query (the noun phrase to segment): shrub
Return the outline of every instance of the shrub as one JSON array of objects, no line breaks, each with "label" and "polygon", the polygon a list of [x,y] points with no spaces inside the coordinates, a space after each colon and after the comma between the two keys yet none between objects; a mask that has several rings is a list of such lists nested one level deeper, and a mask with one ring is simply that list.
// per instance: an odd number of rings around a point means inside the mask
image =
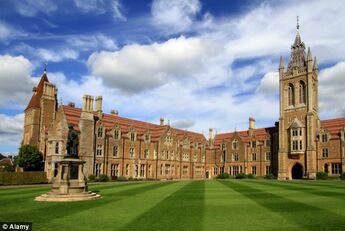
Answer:
[{"label": "shrub", "polygon": [[119,181],[127,181],[127,178],[123,176],[118,176],[116,180]]},{"label": "shrub", "polygon": [[250,179],[254,179],[256,176],[254,174],[250,173],[245,176]]},{"label": "shrub", "polygon": [[345,173],[342,173],[340,176],[341,181],[342,180],[345,180]]},{"label": "shrub", "polygon": [[226,179],[230,178],[230,175],[227,173],[222,173],[216,176],[218,177],[215,178],[220,179]]},{"label": "shrub", "polygon": [[265,179],[276,179],[276,178],[273,173],[268,173],[265,175]]},{"label": "shrub", "polygon": [[92,174],[88,176],[88,180],[91,181],[95,181],[96,178],[95,175]]},{"label": "shrub", "polygon": [[98,181],[101,182],[108,182],[109,181],[109,177],[107,175],[103,174],[102,174],[98,177]]},{"label": "shrub", "polygon": [[38,150],[37,146],[28,144],[29,145],[22,145],[19,149],[19,153],[17,157],[15,159],[15,164],[19,165],[19,166],[24,168],[24,171],[42,171],[43,169],[43,157],[42,153]]},{"label": "shrub", "polygon": [[328,178],[328,173],[324,172],[317,172],[316,177],[317,175],[317,179],[321,179],[324,180]]},{"label": "shrub", "polygon": [[0,172],[0,185],[18,185],[31,184],[35,184],[48,183],[48,181],[45,172],[41,172],[35,171],[37,172]]},{"label": "shrub", "polygon": [[135,179],[133,177],[129,177],[128,179],[129,181],[133,181]]},{"label": "shrub", "polygon": [[247,177],[247,175],[243,173],[239,173],[234,177],[237,179],[243,179]]}]

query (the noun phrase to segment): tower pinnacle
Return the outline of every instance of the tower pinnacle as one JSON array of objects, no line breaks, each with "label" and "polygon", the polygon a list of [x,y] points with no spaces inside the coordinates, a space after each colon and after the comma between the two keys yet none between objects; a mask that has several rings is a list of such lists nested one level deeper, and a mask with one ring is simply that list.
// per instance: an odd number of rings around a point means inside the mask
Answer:
[{"label": "tower pinnacle", "polygon": [[299,29],[299,16],[297,16],[297,26],[296,27],[298,31]]}]

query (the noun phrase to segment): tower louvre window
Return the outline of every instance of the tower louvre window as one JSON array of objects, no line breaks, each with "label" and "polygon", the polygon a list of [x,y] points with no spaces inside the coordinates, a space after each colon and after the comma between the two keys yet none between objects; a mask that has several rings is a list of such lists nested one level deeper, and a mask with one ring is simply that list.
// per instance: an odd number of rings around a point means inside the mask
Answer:
[{"label": "tower louvre window", "polygon": [[294,97],[294,86],[290,83],[288,87],[288,106],[293,106],[294,104],[294,100],[295,102]]},{"label": "tower louvre window", "polygon": [[302,81],[300,81],[299,88],[299,103],[301,104],[305,104],[306,102],[306,92],[305,94],[306,90],[305,83]]}]

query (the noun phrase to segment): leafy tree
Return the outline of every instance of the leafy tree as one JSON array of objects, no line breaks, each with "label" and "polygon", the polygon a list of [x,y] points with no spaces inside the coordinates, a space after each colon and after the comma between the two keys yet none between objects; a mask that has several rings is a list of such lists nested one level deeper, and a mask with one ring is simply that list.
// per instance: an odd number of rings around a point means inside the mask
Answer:
[{"label": "leafy tree", "polygon": [[37,146],[28,144],[29,145],[22,145],[19,149],[19,153],[15,160],[15,164],[20,166],[24,168],[24,171],[42,171],[43,169],[43,158],[42,153],[38,150]]}]

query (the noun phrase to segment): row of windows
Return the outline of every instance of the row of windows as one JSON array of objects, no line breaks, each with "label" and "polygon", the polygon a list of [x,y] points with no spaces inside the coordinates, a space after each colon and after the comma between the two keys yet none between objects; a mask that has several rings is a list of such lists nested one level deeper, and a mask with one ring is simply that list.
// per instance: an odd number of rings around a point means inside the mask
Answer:
[{"label": "row of windows", "polygon": [[[239,161],[239,154],[236,153],[232,155],[232,161]],[[270,161],[271,159],[271,154],[270,152],[266,152],[265,155],[265,159],[266,161]],[[256,153],[252,153],[251,158],[252,156],[251,160],[253,161],[257,161],[257,155]],[[225,157],[224,158],[225,160]],[[222,159],[221,160],[222,162]]]},{"label": "row of windows", "polygon": [[[333,163],[331,164],[332,170],[332,174],[341,174],[342,172],[342,167],[341,163]],[[324,166],[324,172],[329,173],[329,164],[326,163]]]},{"label": "row of windows", "polygon": [[[234,141],[233,139],[232,146],[232,150],[238,150],[239,148],[239,142],[236,138]],[[271,147],[271,141],[272,140],[268,139],[265,142],[265,146],[267,147]],[[255,141],[251,141],[251,146],[252,148],[256,148],[257,144],[258,143],[254,140]],[[226,150],[226,145],[227,144],[223,143],[221,145],[221,150]]]}]

